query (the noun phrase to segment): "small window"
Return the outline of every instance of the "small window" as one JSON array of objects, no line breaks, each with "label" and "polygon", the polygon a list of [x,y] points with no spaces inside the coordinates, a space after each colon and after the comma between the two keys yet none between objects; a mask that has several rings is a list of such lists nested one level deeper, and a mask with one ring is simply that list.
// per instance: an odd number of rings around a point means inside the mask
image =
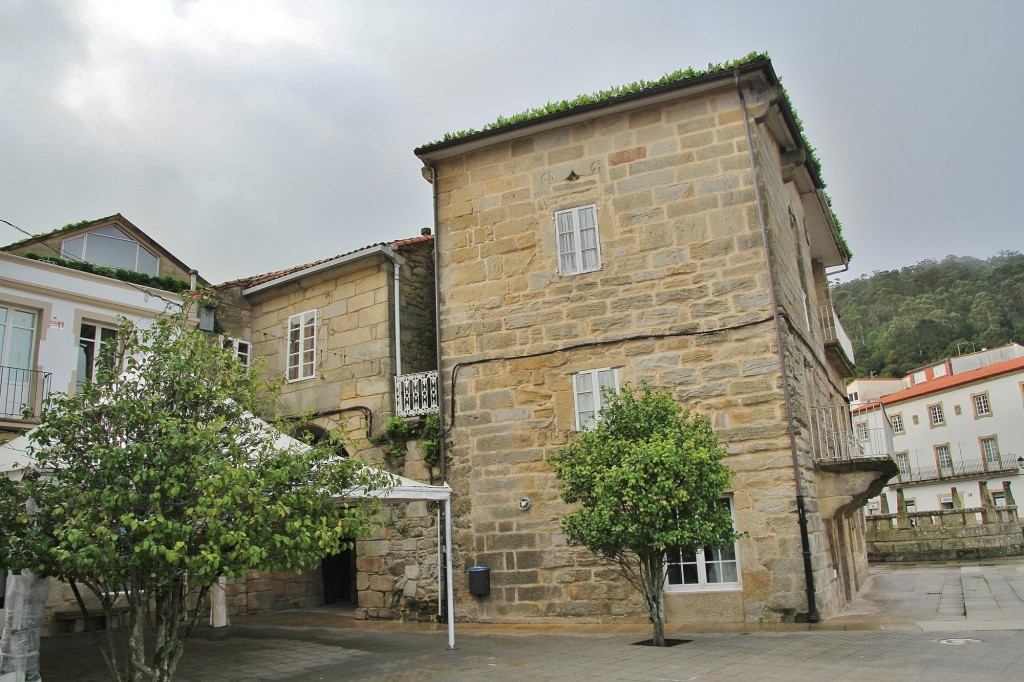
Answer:
[{"label": "small window", "polygon": [[892,429],[895,434],[904,434],[904,424],[902,414],[895,414],[890,417],[890,421]]},{"label": "small window", "polygon": [[1001,491],[997,492],[992,492],[992,498],[994,506],[1001,507],[1007,506],[1006,497],[1005,493]]},{"label": "small window", "polygon": [[858,422],[856,425],[856,436],[859,441],[867,441],[869,436],[869,430],[867,422]]},{"label": "small window", "polygon": [[976,418],[988,417],[992,416],[990,401],[988,391],[973,395],[972,396],[972,402],[974,410],[974,417]]},{"label": "small window", "polygon": [[940,475],[947,475],[952,473],[953,466],[951,456],[949,444],[943,444],[935,447],[936,458]]},{"label": "small window", "polygon": [[592,429],[599,415],[602,405],[602,391],[606,387],[618,392],[618,370],[613,367],[584,371],[573,375],[573,385],[575,404],[576,428],[579,432]]},{"label": "small window", "polygon": [[88,233],[64,240],[62,247],[62,257],[77,260],[82,260],[97,265],[134,271],[153,276],[159,275],[159,261],[157,257],[116,226],[109,225]]},{"label": "small window", "polygon": [[858,392],[853,392],[848,394],[849,402],[854,403],[858,401]]},{"label": "small window", "polygon": [[947,375],[947,367],[943,364],[933,366],[932,371],[932,378],[939,378]]},{"label": "small window", "polygon": [[560,272],[564,275],[578,274],[599,269],[601,265],[600,248],[595,205],[592,205],[555,212],[556,237]]},{"label": "small window", "polygon": [[[666,591],[719,590],[740,587],[740,578],[738,566],[738,549],[735,542],[731,546],[720,549],[706,548],[697,552],[674,548],[667,553],[666,575]],[[720,500],[720,504],[727,504],[732,515],[731,499],[727,497]]]},{"label": "small window", "polygon": [[898,466],[900,475],[902,477],[908,477],[910,473],[908,454],[907,452],[896,453],[896,462]]},{"label": "small window", "polygon": [[927,406],[930,421],[930,425],[932,428],[937,427],[944,426],[945,422],[943,408],[941,403]]},{"label": "small window", "polygon": [[287,362],[287,381],[295,381],[309,379],[315,377],[316,341],[316,309],[289,317],[289,322]]},{"label": "small window", "polygon": [[229,337],[222,337],[222,344],[224,349],[233,350],[237,358],[244,368],[248,371],[250,359],[250,342]]},{"label": "small window", "polygon": [[79,393],[83,391],[86,385],[94,380],[97,366],[104,348],[109,344],[117,340],[117,332],[115,328],[91,322],[83,322],[80,326],[77,368],[77,382],[76,389]]},{"label": "small window", "polygon": [[980,439],[981,447],[986,469],[992,469],[1000,467],[1000,458],[998,446],[995,436],[985,437]]}]

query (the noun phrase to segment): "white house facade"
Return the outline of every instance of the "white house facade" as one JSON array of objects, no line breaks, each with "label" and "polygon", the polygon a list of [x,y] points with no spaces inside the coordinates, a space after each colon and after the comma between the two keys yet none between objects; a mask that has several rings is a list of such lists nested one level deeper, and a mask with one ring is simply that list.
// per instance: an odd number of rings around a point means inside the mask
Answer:
[{"label": "white house facade", "polygon": [[161,314],[170,302],[180,306],[181,298],[176,294],[6,253],[0,252],[0,403],[0,441],[9,440],[34,426],[43,397],[51,391],[74,392],[78,383],[90,380],[100,347],[114,337],[120,315],[143,325]]},{"label": "white house facade", "polygon": [[[917,372],[906,379],[906,388],[884,395],[879,400],[892,427],[894,456],[900,472],[881,493],[887,496],[887,509],[897,510],[897,488],[902,488],[908,512],[983,506],[977,482],[986,480],[994,505],[1008,504],[1002,485],[1008,481],[1017,494],[1024,494],[1024,348],[1014,345],[951,360]],[[855,437],[866,434],[872,426],[864,410],[854,409],[853,425]],[[869,502],[869,513],[885,513],[880,498]],[[954,490],[959,500],[954,502]]]}]

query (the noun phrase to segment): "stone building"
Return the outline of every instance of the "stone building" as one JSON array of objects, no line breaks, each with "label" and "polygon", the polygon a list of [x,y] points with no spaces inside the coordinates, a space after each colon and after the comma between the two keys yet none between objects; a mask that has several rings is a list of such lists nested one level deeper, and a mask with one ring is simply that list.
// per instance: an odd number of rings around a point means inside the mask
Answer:
[{"label": "stone building", "polygon": [[450,424],[447,479],[453,489],[456,566],[489,565],[492,591],[482,598],[468,595],[465,571],[457,571],[457,616],[472,621],[517,622],[572,618],[592,622],[641,618],[640,605],[613,572],[581,547],[568,546],[558,524],[565,511],[547,458],[591,423],[600,405],[600,387],[645,383],[670,390],[684,406],[710,416],[736,473],[729,499],[741,538],[733,549],[672,557],[666,601],[669,622],[716,621],[771,622],[832,617],[857,593],[868,573],[860,508],[896,470],[887,452],[867,453],[831,445],[818,414],[849,418],[843,379],[852,373],[853,353],[831,304],[826,274],[847,264],[850,255],[823,189],[818,167],[768,59],[755,58],[704,74],[676,74],[660,84],[461,135],[416,149],[435,192],[443,421]]},{"label": "stone building", "polygon": [[[436,402],[436,346],[434,293],[433,238],[428,232],[416,238],[376,244],[348,253],[279,271],[217,285],[217,325],[243,358],[259,358],[268,377],[283,381],[276,408],[283,418],[302,418],[314,440],[339,429],[351,438],[347,454],[419,481],[432,480],[438,473],[428,467],[415,443],[397,443],[401,454],[388,453],[388,445],[377,438],[390,417],[413,418],[429,412]],[[438,594],[436,518],[425,501],[386,509],[386,523],[374,536],[359,541],[354,549],[329,558],[299,575],[288,571],[272,574],[255,573],[228,586],[228,608],[234,614],[337,603],[357,604],[359,617],[379,618],[414,617],[427,614]]]}]

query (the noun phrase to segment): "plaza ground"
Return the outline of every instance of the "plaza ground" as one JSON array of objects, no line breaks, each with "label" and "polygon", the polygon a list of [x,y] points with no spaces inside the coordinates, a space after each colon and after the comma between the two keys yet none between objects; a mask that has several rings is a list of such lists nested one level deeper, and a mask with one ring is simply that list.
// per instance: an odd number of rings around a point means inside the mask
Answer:
[{"label": "plaza ground", "polygon": [[[998,561],[872,566],[870,583],[843,616],[818,624],[767,626],[671,626],[668,636],[691,641],[664,649],[635,644],[651,635],[647,626],[498,626],[457,624],[456,650],[446,650],[446,632],[441,626],[356,622],[344,611],[328,608],[237,618],[225,629],[203,628],[189,641],[176,678],[182,682],[361,680],[722,680],[729,679],[850,681],[897,676],[904,680],[1024,680],[1024,558]],[[41,666],[44,682],[96,682],[109,679],[90,634],[52,636],[43,640]]]}]

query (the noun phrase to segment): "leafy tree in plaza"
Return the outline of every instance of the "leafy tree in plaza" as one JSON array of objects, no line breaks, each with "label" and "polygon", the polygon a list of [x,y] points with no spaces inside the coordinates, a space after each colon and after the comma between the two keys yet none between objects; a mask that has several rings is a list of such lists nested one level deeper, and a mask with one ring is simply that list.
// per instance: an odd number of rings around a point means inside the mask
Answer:
[{"label": "leafy tree in plaza", "polygon": [[274,396],[274,388],[255,371],[247,372],[230,351],[190,323],[185,311],[164,317],[147,329],[122,319],[116,341],[103,348],[93,381],[75,395],[54,394],[44,408],[30,450],[37,464],[19,486],[0,485],[0,509],[19,509],[17,518],[8,521],[0,547],[2,563],[14,572],[25,570],[69,583],[88,622],[87,602],[98,604],[111,623],[117,611],[126,608],[121,631],[109,630],[98,641],[113,678],[119,681],[171,680],[186,640],[208,607],[204,599],[219,577],[241,577],[248,571],[300,570],[339,550],[373,524],[373,505],[340,505],[333,495],[356,486],[386,487],[390,481],[337,455],[334,446],[284,443],[280,433],[252,416]]},{"label": "leafy tree in plaza", "polygon": [[627,581],[640,592],[653,627],[653,645],[664,646],[664,592],[667,554],[671,551],[694,552],[731,545],[736,538],[728,505],[719,503],[733,473],[723,461],[725,454],[707,418],[684,410],[667,393],[655,392],[646,384],[635,394],[628,387],[618,394],[606,389],[603,407],[595,427],[553,456],[553,466],[560,483],[562,500],[578,507],[562,519],[562,528],[571,543],[585,546],[594,554],[615,564]]}]

